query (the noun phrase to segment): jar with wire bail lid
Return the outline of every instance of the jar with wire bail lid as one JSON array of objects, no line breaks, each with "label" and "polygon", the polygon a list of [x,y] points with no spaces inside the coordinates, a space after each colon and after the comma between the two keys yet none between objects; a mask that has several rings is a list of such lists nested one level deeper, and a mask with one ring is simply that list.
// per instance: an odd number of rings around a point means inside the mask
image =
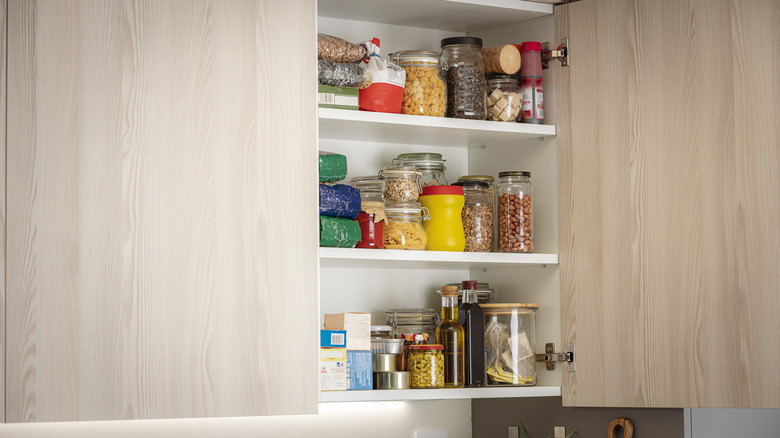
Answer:
[{"label": "jar with wire bail lid", "polygon": [[445,97],[445,86],[440,74],[439,65],[439,52],[419,50],[407,50],[390,54],[390,59],[406,71],[406,79],[402,101],[402,114],[435,116],[444,117],[446,104]]},{"label": "jar with wire bail lid", "polygon": [[421,174],[421,183],[422,187],[434,185],[449,185],[445,176],[446,169],[444,160],[442,154],[436,153],[431,153],[415,152],[413,153],[406,153],[398,155],[398,157],[393,159],[393,165],[400,166],[415,167]]},{"label": "jar with wire bail lid", "polygon": [[446,38],[441,41],[442,52],[440,62],[441,68],[446,81],[446,94],[447,98],[446,117],[486,120],[486,108],[485,104],[486,94],[485,68],[481,49],[483,45],[481,38],[465,36]]},{"label": "jar with wire bail lid", "polygon": [[498,222],[499,227],[498,248],[500,252],[532,252],[534,247],[533,238],[532,200],[533,194],[533,188],[530,181],[531,173],[526,171],[508,171],[499,173],[498,204]]},{"label": "jar with wire bail lid", "polygon": [[387,218],[384,233],[384,245],[386,249],[398,249],[421,250],[426,249],[427,243],[427,234],[422,224],[423,216],[423,210],[419,202],[404,202],[402,203],[387,203],[385,207],[385,214]]},{"label": "jar with wire bail lid", "polygon": [[417,200],[422,189],[421,182],[421,178],[422,174],[414,167],[410,166],[386,166],[379,173],[379,178],[384,181],[383,192],[383,198],[385,202],[413,202]]},{"label": "jar with wire bail lid", "polygon": [[487,182],[471,180],[472,181],[459,181],[454,184],[463,188],[465,202],[461,214],[465,238],[465,252],[490,252],[493,247],[494,214],[493,199],[489,191],[489,186]]}]

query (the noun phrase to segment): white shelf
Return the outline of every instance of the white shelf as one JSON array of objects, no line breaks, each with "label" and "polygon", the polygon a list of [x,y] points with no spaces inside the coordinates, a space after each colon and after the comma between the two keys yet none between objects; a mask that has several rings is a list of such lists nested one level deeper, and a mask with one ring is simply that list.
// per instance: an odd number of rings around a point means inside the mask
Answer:
[{"label": "white shelf", "polygon": [[367,268],[447,268],[451,269],[503,267],[510,266],[535,266],[558,265],[558,254],[518,253],[486,253],[406,250],[388,250],[345,248],[323,248],[319,249],[321,267]]},{"label": "white shelf", "polygon": [[486,146],[556,136],[556,127],[552,125],[541,125],[447,118],[439,117],[419,116],[324,108],[319,108],[319,138],[326,139],[365,141],[405,144],[422,144],[436,146],[465,147]]},{"label": "white shelf", "polygon": [[434,400],[457,399],[500,398],[541,397],[556,397],[561,395],[561,389],[557,386],[532,386],[530,387],[504,387],[449,389],[424,389],[390,390],[342,391],[328,391],[320,392],[320,402],[355,402],[388,401]]},{"label": "white shelf", "polygon": [[545,16],[553,13],[553,5],[517,0],[373,0],[318,0],[318,16],[334,18],[449,31],[465,33]]}]

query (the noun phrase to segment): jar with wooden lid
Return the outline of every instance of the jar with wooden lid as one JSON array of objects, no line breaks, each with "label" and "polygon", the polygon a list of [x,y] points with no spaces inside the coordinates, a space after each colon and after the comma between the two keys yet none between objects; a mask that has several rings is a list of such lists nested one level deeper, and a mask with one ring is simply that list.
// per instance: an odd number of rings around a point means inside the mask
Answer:
[{"label": "jar with wooden lid", "polygon": [[485,317],[485,366],[487,379],[486,386],[531,386],[536,384],[536,352],[535,319],[538,305],[529,303],[481,304]]},{"label": "jar with wooden lid", "polygon": [[402,114],[444,117],[446,105],[445,94],[445,85],[440,73],[438,52],[422,50],[406,50],[398,52],[389,55],[391,60],[405,70],[406,76],[401,110]]}]

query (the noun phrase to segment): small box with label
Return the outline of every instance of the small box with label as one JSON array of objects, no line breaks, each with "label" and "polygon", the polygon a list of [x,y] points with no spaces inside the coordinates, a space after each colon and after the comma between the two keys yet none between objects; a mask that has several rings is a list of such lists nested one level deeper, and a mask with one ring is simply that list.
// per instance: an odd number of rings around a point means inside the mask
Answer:
[{"label": "small box with label", "polygon": [[345,330],[347,334],[346,347],[349,350],[366,351],[371,350],[370,334],[371,314],[367,313],[363,313],[347,312],[348,313],[330,314],[325,314],[324,319],[324,328],[327,330]]},{"label": "small box with label", "polygon": [[347,388],[347,350],[343,348],[320,348],[320,355],[319,364],[320,372],[320,390],[325,391],[345,391]]},{"label": "small box with label", "polygon": [[369,390],[373,389],[373,374],[372,351],[351,351],[347,350],[347,390]]},{"label": "small box with label", "polygon": [[325,348],[346,348],[346,340],[347,332],[344,330],[321,330],[321,336],[320,347]]},{"label": "small box with label", "polygon": [[359,93],[358,88],[329,86],[323,85],[318,85],[318,106],[322,108],[331,108],[355,110],[359,110]]}]

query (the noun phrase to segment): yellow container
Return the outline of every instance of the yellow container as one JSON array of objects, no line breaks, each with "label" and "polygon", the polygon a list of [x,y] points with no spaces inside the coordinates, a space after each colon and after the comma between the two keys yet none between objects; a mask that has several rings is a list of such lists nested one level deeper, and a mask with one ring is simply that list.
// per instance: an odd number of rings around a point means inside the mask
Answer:
[{"label": "yellow container", "polygon": [[423,215],[423,225],[428,238],[426,249],[436,251],[451,251],[462,252],[465,248],[465,238],[461,214],[465,202],[462,187],[447,185],[439,186],[428,186],[424,188],[418,200],[427,213]]}]

